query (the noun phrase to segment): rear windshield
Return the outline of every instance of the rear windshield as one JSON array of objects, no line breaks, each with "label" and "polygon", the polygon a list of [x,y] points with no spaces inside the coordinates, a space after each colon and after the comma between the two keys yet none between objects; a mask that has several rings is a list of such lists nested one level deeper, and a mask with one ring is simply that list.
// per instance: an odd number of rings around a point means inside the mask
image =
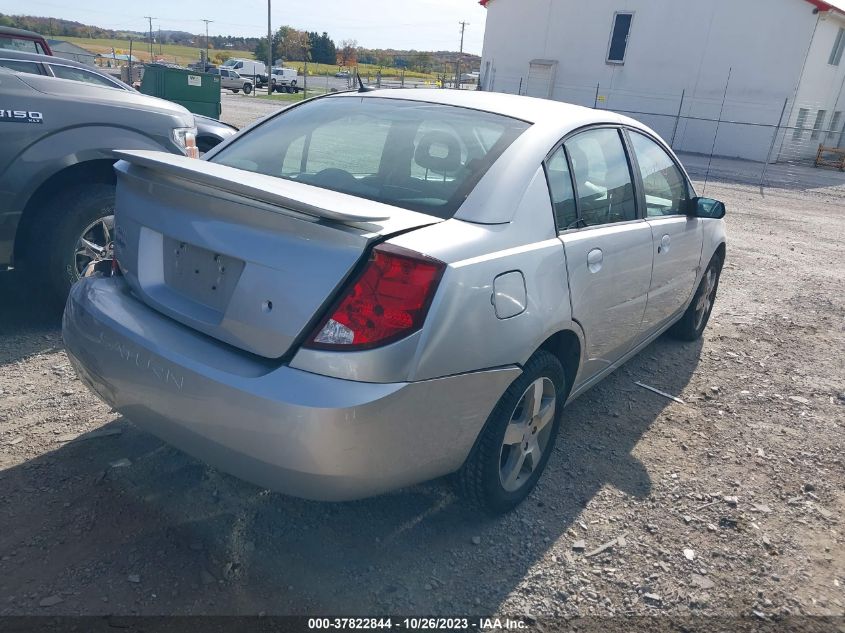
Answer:
[{"label": "rear windshield", "polygon": [[496,160],[530,124],[509,117],[452,106],[377,97],[329,97],[297,107],[258,126],[213,157],[211,161],[246,170],[304,183],[445,218],[452,217],[473,188]]}]

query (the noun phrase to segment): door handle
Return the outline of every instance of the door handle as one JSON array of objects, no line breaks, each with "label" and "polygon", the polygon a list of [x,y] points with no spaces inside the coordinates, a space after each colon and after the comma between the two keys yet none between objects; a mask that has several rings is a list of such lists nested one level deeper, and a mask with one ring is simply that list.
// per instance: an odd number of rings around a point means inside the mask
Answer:
[{"label": "door handle", "polygon": [[597,248],[590,251],[587,256],[587,262],[588,268],[592,273],[596,273],[600,271],[602,267],[603,259],[603,253],[601,249]]},{"label": "door handle", "polygon": [[658,247],[658,253],[664,253],[669,251],[671,243],[671,238],[668,234],[664,234],[662,238],[659,246]]}]

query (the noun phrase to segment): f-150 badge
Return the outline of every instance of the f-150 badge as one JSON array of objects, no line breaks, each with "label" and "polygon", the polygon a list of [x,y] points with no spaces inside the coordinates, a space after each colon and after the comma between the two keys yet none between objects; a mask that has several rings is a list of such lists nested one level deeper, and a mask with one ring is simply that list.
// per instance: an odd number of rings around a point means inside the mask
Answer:
[{"label": "f-150 badge", "polygon": [[0,122],[14,122],[38,124],[43,123],[43,117],[42,112],[22,110],[8,110],[2,109],[0,112]]}]

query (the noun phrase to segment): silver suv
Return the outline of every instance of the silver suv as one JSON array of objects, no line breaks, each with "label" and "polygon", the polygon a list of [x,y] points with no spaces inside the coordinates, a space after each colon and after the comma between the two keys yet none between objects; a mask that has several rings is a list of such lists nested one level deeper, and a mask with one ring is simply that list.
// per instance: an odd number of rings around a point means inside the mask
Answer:
[{"label": "silver suv", "polygon": [[157,152],[124,152],[119,163],[115,276],[106,265],[73,287],[64,315],[64,339],[79,374],[104,400],[138,424],[215,465],[261,485],[295,495],[332,500],[363,497],[455,472],[467,500],[495,513],[513,508],[533,489],[551,455],[565,406],[666,331],[685,341],[700,337],[710,316],[725,255],[724,204],[698,197],[677,157],[651,129],[618,114],[525,97],[465,91],[399,90],[337,94],[305,102],[261,122],[198,161]]}]

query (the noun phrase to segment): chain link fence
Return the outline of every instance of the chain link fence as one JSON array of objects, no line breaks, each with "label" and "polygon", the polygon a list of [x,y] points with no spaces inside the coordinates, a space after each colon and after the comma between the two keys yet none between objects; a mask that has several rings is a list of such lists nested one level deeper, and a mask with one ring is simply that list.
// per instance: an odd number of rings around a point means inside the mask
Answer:
[{"label": "chain link fence", "polygon": [[[492,67],[481,81],[487,90],[548,98],[627,115],[655,129],[683,158],[693,177],[713,175],[723,180],[734,180],[748,184],[805,188],[832,188],[833,193],[845,200],[845,173],[833,165],[845,167],[845,97],[832,107],[828,104],[797,101],[791,97],[775,100],[755,100],[753,95],[738,97],[739,89],[728,82],[722,94],[707,97],[693,96],[685,90],[677,94],[632,91],[600,85],[573,85],[554,79],[537,82],[536,78],[498,73]],[[704,174],[696,174],[703,161],[707,166]],[[825,166],[815,167],[820,156]]]}]

